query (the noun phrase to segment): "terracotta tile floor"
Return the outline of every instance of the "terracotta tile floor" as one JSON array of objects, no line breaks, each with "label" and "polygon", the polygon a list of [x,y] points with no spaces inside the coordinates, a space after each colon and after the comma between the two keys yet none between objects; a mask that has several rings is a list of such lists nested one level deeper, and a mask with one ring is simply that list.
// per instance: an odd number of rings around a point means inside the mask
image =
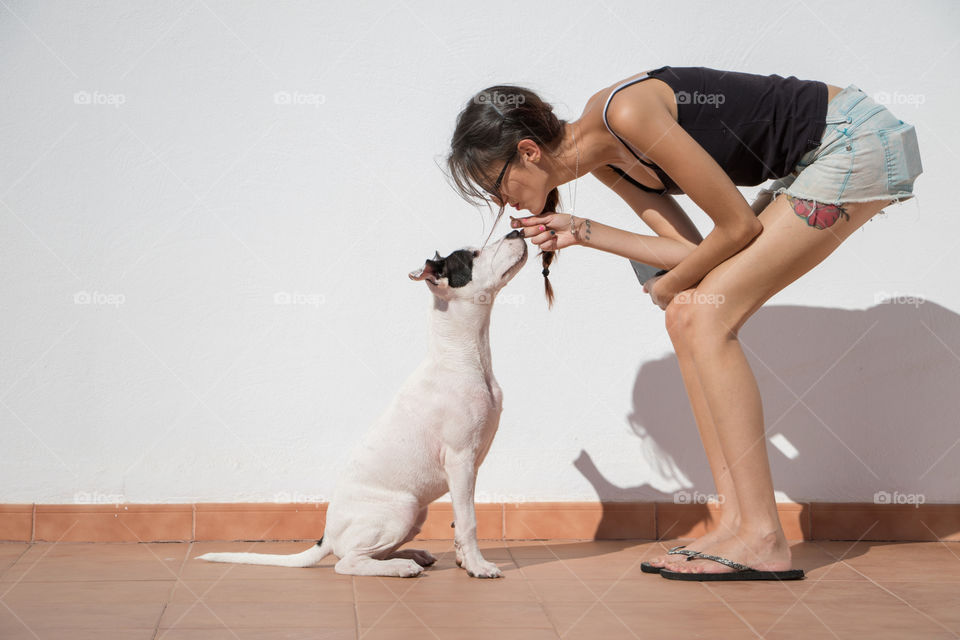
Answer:
[{"label": "terracotta tile floor", "polygon": [[806,542],[793,545],[795,565],[808,572],[806,581],[714,584],[674,582],[640,572],[640,562],[669,547],[675,541],[482,542],[485,556],[505,570],[504,580],[473,580],[455,565],[451,541],[420,541],[407,546],[430,549],[440,560],[419,578],[410,579],[342,576],[333,572],[334,555],[316,568],[302,569],[208,563],[191,559],[210,550],[253,550],[285,554],[304,549],[306,543],[33,544],[0,543],[0,639],[19,639],[259,639],[434,638],[498,640],[556,638],[955,638],[960,637],[960,543]]}]

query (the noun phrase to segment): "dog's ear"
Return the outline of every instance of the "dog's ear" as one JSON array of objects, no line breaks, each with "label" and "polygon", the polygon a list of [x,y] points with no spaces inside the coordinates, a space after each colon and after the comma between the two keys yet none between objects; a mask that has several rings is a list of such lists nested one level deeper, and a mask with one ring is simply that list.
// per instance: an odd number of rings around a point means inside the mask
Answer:
[{"label": "dog's ear", "polygon": [[465,286],[470,283],[472,279],[473,259],[472,251],[468,250],[456,250],[444,259],[444,271],[442,275],[448,278],[449,285],[453,288],[457,288]]},{"label": "dog's ear", "polygon": [[416,281],[427,280],[434,285],[438,285],[438,280],[443,277],[443,273],[445,266],[443,258],[435,250],[435,255],[433,259],[427,259],[421,268],[408,273],[409,278]]}]

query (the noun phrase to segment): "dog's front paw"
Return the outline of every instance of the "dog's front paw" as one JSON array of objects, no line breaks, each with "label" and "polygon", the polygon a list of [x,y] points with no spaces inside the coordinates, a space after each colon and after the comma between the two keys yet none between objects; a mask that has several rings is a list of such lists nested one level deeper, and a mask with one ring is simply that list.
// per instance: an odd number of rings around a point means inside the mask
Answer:
[{"label": "dog's front paw", "polygon": [[466,567],[467,572],[470,577],[481,578],[496,578],[503,577],[502,572],[496,564],[485,560],[475,563],[471,563],[471,565]]}]

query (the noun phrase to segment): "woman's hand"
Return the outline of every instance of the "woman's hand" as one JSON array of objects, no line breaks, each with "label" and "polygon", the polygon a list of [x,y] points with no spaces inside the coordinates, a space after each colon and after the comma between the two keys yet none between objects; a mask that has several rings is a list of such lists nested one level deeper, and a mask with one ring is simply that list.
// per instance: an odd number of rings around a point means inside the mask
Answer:
[{"label": "woman's hand", "polygon": [[679,291],[672,290],[670,278],[664,281],[665,274],[652,277],[645,282],[643,286],[643,291],[649,293],[654,304],[665,310],[670,303]]},{"label": "woman's hand", "polygon": [[[570,232],[570,215],[562,213],[549,213],[538,216],[529,216],[521,218],[512,217],[511,228],[521,229],[525,238],[531,240],[533,244],[538,245],[542,251],[554,251],[580,243]],[[578,218],[577,222],[582,224],[583,219]]]}]

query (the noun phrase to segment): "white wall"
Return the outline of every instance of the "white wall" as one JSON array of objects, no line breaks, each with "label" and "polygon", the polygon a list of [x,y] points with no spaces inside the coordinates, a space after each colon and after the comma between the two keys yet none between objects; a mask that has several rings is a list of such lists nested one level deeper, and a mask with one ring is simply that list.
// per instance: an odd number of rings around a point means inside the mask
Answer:
[{"label": "white wall", "polygon": [[[574,120],[590,94],[639,70],[671,63],[796,76],[898,96],[892,111],[917,126],[925,171],[915,186],[918,197],[871,221],[823,264],[771,300],[743,329],[742,339],[762,387],[769,435],[781,434],[797,450],[794,458],[769,447],[781,500],[872,500],[876,491],[920,493],[927,502],[958,502],[960,382],[960,210],[948,195],[956,184],[960,133],[956,124],[959,6],[952,2],[854,2],[507,2],[247,3],[204,0],[150,4],[6,1],[0,14],[0,421],[0,503],[89,500],[142,502],[326,500],[351,448],[425,352],[429,293],[405,275],[438,249],[442,254],[486,238],[490,222],[456,196],[440,172],[457,112],[475,91],[501,81],[529,86]],[[659,309],[641,292],[626,259],[575,247],[563,252],[551,274],[559,302],[548,312],[536,260],[518,275],[493,313],[492,336],[495,370],[506,396],[500,431],[479,477],[478,500],[670,500],[675,490],[712,492],[712,485]],[[639,232],[648,231],[616,195],[587,177],[579,185],[577,213]],[[680,202],[706,234],[710,220],[684,196]],[[884,295],[920,296],[920,305],[879,303]],[[296,293],[304,304],[275,305],[276,292]],[[286,92],[295,104],[277,104],[275,92]]]}]

